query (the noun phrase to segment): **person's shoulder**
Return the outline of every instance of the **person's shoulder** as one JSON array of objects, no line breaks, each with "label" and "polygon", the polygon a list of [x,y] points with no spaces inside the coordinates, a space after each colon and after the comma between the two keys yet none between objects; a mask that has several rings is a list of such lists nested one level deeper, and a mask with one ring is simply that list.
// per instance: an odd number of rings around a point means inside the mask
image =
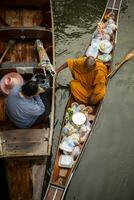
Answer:
[{"label": "person's shoulder", "polygon": [[78,65],[84,65],[84,63],[87,58],[88,57],[82,56],[80,57],[75,59],[74,62]]},{"label": "person's shoulder", "polygon": [[107,67],[104,63],[97,59],[96,60],[96,69],[99,69],[97,70],[101,69],[100,70],[103,69],[107,71]]},{"label": "person's shoulder", "polygon": [[14,85],[10,92],[10,94],[15,94],[19,93],[21,89],[21,85]]},{"label": "person's shoulder", "polygon": [[85,61],[87,57],[85,56],[81,56],[77,58],[68,58],[67,61],[77,62],[84,61]]},{"label": "person's shoulder", "polygon": [[84,61],[88,58],[85,56],[81,56],[75,59],[79,60],[77,61]]},{"label": "person's shoulder", "polygon": [[84,58],[82,57],[78,57],[80,58],[69,58],[67,59],[67,63],[69,67],[75,67],[73,66],[78,65],[82,63],[83,61],[84,63]]},{"label": "person's shoulder", "polygon": [[98,74],[102,74],[106,76],[107,76],[108,72],[107,66],[103,63],[97,59],[96,58],[96,63],[95,74],[97,75]]}]

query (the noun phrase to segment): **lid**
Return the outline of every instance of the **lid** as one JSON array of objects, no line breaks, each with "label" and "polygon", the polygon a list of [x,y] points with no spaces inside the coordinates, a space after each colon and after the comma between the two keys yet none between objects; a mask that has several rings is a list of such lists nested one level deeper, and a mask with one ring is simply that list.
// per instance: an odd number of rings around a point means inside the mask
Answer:
[{"label": "lid", "polygon": [[64,151],[69,152],[69,153],[72,152],[73,148],[74,150],[75,145],[73,141],[73,140],[68,137],[65,138],[65,136],[59,146],[60,149]]},{"label": "lid", "polygon": [[77,125],[83,125],[86,121],[86,117],[84,113],[80,112],[77,112],[73,114],[72,119],[73,123]]},{"label": "lid", "polygon": [[111,43],[107,40],[102,40],[99,45],[99,50],[104,53],[108,53],[106,54],[110,53],[113,47]]},{"label": "lid", "polygon": [[59,165],[60,167],[71,168],[74,163],[73,157],[70,155],[62,155],[64,154],[60,155],[59,160]]},{"label": "lid", "polygon": [[101,54],[103,55],[99,55],[98,58],[100,60],[103,62],[107,62],[111,60],[112,58],[113,57],[109,54]]}]

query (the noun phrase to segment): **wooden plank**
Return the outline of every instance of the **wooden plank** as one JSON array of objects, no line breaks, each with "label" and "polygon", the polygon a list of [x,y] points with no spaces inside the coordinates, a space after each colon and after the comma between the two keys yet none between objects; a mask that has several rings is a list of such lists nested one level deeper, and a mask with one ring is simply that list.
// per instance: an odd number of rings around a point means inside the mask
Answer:
[{"label": "wooden plank", "polygon": [[0,121],[3,122],[5,121],[5,100],[4,102],[5,98],[1,96],[0,97]]},{"label": "wooden plank", "polygon": [[30,159],[6,159],[5,164],[9,190],[10,192],[10,198],[14,200],[18,200],[18,199],[22,200],[26,199],[27,200],[39,200],[41,197],[43,183],[45,174],[46,166],[46,158],[40,160],[36,159],[28,160]]},{"label": "wooden plank", "polygon": [[0,157],[3,156],[3,149],[1,137],[0,139]]},{"label": "wooden plank", "polygon": [[116,0],[114,7],[115,9],[119,9],[120,5],[120,0]]},{"label": "wooden plank", "polygon": [[6,142],[10,141],[10,143],[14,143],[15,141],[15,143],[19,142],[20,143],[27,142],[31,143],[30,142],[38,141],[36,142],[47,140],[48,138],[48,130],[46,129],[16,129],[12,130],[4,131],[0,132],[0,135],[2,139],[8,141]]},{"label": "wooden plank", "polygon": [[47,200],[52,200],[53,195],[54,196],[56,189],[52,187],[50,187],[46,197]]},{"label": "wooden plank", "polygon": [[49,5],[49,0],[29,0],[31,1],[25,0],[11,0],[13,1],[9,0],[4,0],[0,2],[0,5],[4,5],[15,6],[15,5],[22,6],[45,6]]},{"label": "wooden plank", "polygon": [[0,132],[1,140],[1,141],[3,152],[2,156],[4,157],[23,156],[42,156],[47,155],[48,151],[48,140],[49,134],[48,136],[49,129],[15,129],[17,130],[6,131]]},{"label": "wooden plank", "polygon": [[64,192],[58,189],[57,193],[55,197],[55,200],[57,200],[61,199],[63,193]]},{"label": "wooden plank", "polygon": [[[38,163],[34,163],[36,164],[32,167],[32,175],[33,177],[32,176],[33,184],[33,199],[37,200],[41,199],[41,193],[43,186],[45,174],[46,169],[47,157],[46,157],[44,161],[42,160],[38,161]],[[42,176],[42,180],[41,178]]]},{"label": "wooden plank", "polygon": [[25,9],[27,8],[18,8],[17,10],[12,8],[13,9],[10,8],[6,9],[0,9],[0,11],[4,11],[3,12],[1,16],[3,17],[1,17],[5,22],[8,26],[15,27],[22,27],[20,26],[29,27],[36,27],[40,25],[44,17],[42,15],[42,10],[40,9],[34,8],[36,9],[31,8]]},{"label": "wooden plank", "polygon": [[110,7],[110,9],[113,5],[114,0],[109,0],[107,7]]},{"label": "wooden plank", "polygon": [[62,188],[59,188],[52,185],[50,185],[49,189],[45,198],[43,199],[46,200],[44,199],[51,200],[57,200],[61,199],[62,195],[64,191]]},{"label": "wooden plank", "polygon": [[34,27],[30,28],[32,27],[5,27],[6,28],[1,28],[0,31],[0,37],[5,40],[12,39],[10,38],[15,39],[23,39],[21,40],[28,39],[37,39],[41,38],[41,39],[45,38],[45,40],[50,42],[52,39],[52,33],[50,29],[48,30],[44,28]]},{"label": "wooden plank", "polygon": [[23,143],[19,144],[15,144],[13,145],[11,144],[3,145],[3,157],[15,157],[19,156],[19,157],[23,156],[21,157],[30,156],[42,156],[47,155],[47,147],[48,143],[46,142],[42,143],[44,144],[36,143],[34,143],[29,145],[29,143],[25,144],[27,143],[21,144]]}]

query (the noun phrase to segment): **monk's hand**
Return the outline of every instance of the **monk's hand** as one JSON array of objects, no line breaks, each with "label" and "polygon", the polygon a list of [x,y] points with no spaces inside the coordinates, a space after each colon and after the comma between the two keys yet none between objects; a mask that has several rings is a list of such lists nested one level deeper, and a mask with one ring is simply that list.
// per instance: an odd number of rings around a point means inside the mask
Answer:
[{"label": "monk's hand", "polygon": [[47,90],[39,86],[38,91],[38,95],[45,92]]},{"label": "monk's hand", "polygon": [[93,100],[93,98],[92,100],[93,96],[89,96],[87,100],[87,105],[92,105],[90,106],[94,105]]},{"label": "monk's hand", "polygon": [[59,71],[59,68],[55,68],[56,75],[58,75]]}]

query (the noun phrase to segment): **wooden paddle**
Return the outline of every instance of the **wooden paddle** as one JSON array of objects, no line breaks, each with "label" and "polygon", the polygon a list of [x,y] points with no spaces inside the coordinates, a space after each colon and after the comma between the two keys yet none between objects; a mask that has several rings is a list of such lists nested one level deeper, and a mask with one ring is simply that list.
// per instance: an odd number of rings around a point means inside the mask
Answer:
[{"label": "wooden paddle", "polygon": [[115,69],[108,74],[107,78],[110,78],[110,80],[121,67],[123,64],[129,60],[134,57],[134,49],[130,51],[123,59],[116,67]]},{"label": "wooden paddle", "polygon": [[9,40],[7,44],[6,48],[0,59],[0,65],[2,63],[3,59],[10,48],[15,44],[15,40]]}]

